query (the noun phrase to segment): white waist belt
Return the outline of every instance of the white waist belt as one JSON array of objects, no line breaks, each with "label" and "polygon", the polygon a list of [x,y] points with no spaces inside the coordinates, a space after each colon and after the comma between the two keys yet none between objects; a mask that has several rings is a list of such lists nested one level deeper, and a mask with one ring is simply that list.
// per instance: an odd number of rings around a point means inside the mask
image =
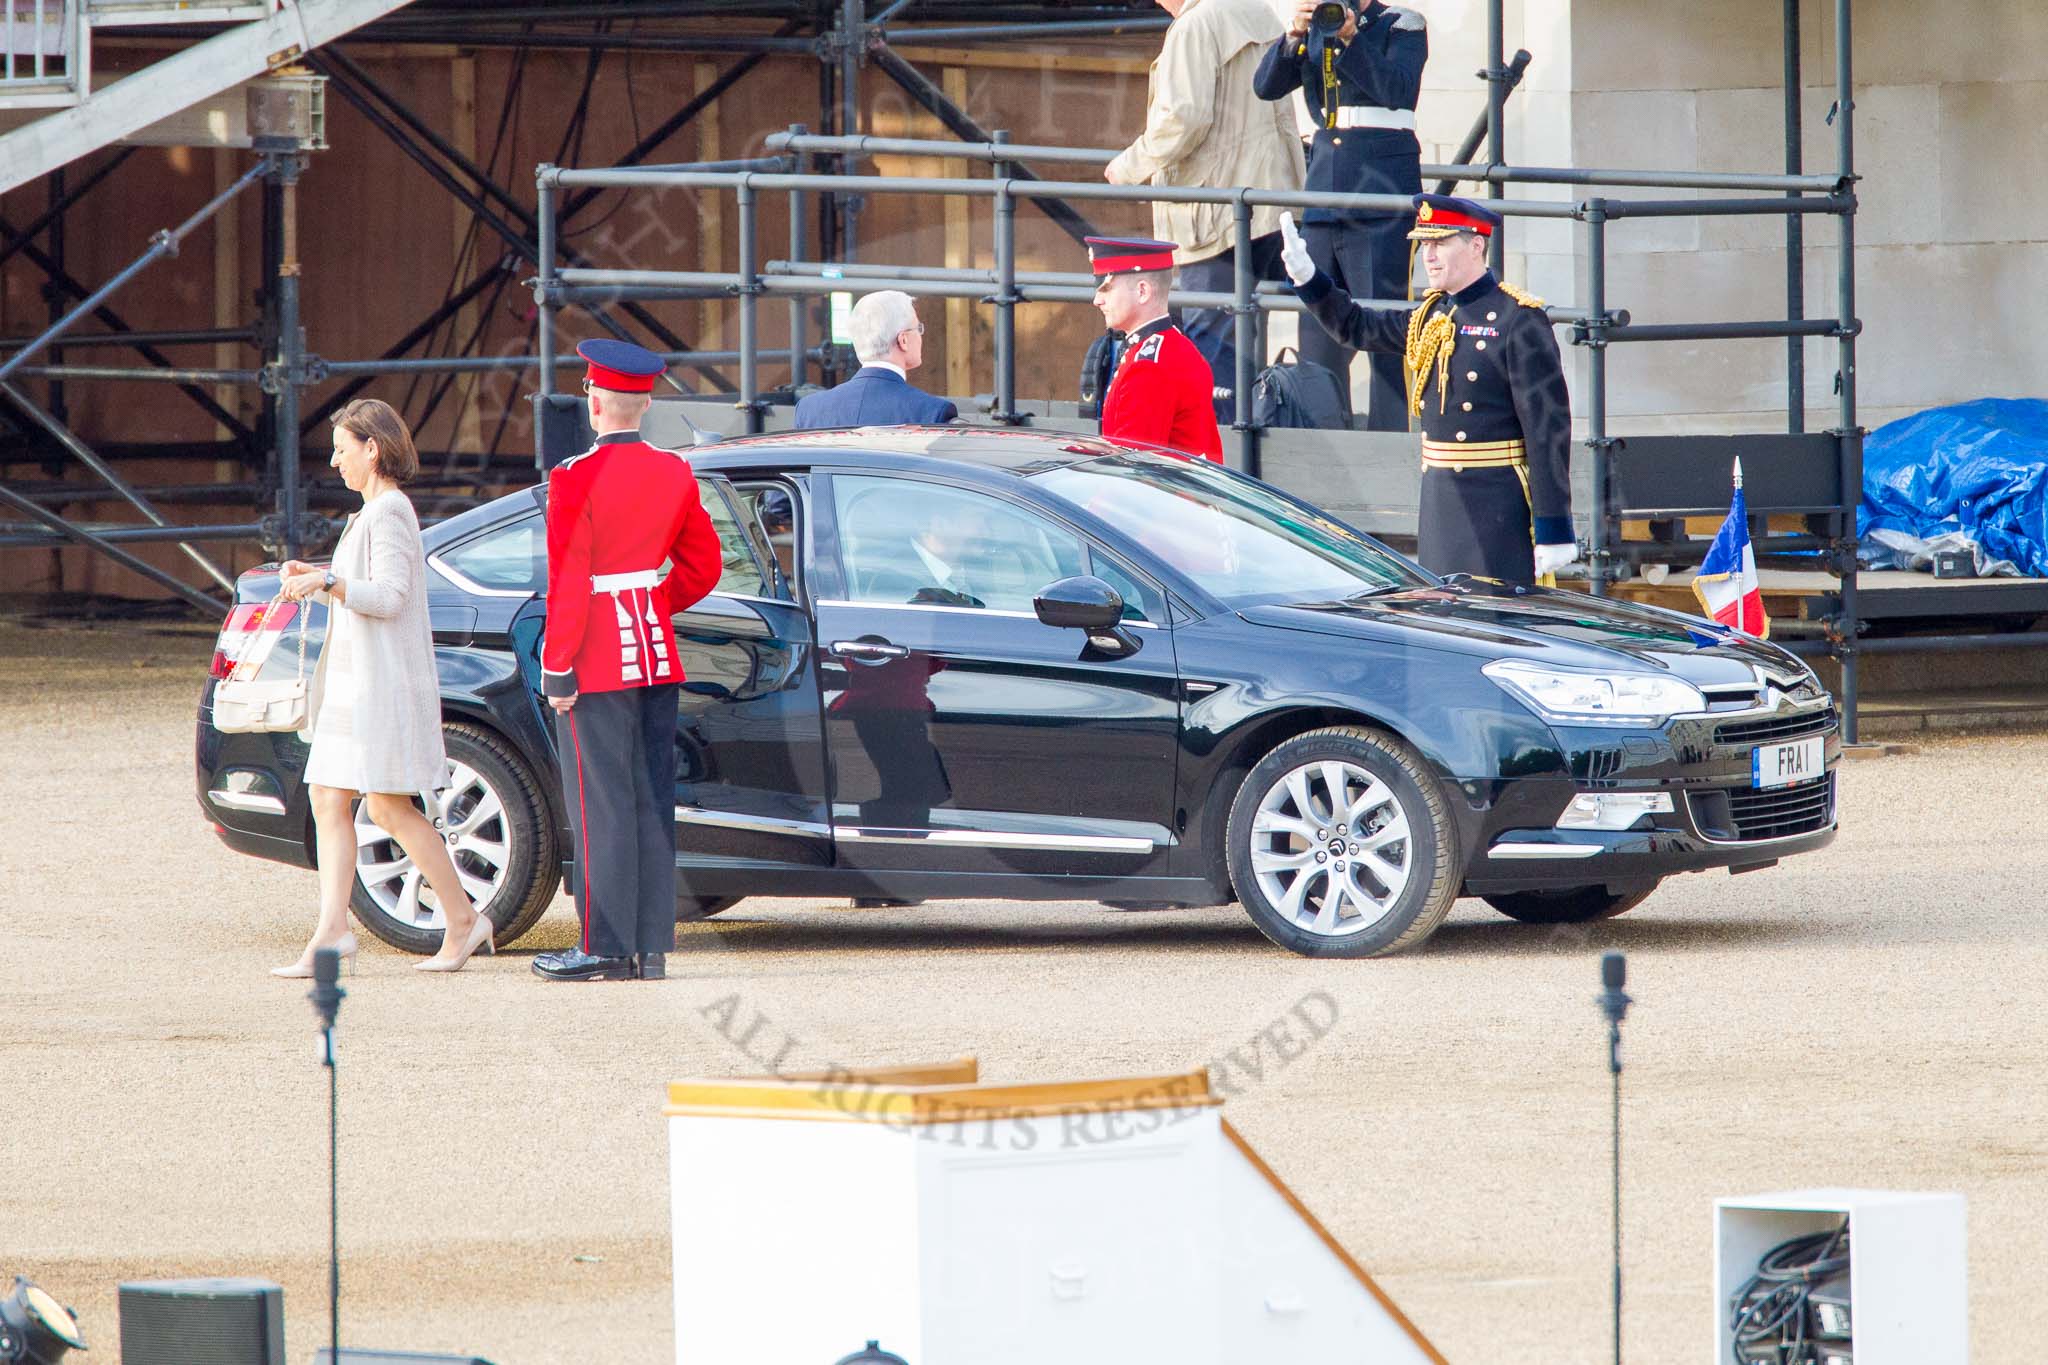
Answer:
[{"label": "white waist belt", "polygon": [[652,589],[662,580],[659,568],[642,571],[591,576],[591,586],[593,593],[612,593],[636,589]]},{"label": "white waist belt", "polygon": [[1412,110],[1365,106],[1341,106],[1337,111],[1337,129],[1377,128],[1413,131],[1416,126],[1416,113]]}]

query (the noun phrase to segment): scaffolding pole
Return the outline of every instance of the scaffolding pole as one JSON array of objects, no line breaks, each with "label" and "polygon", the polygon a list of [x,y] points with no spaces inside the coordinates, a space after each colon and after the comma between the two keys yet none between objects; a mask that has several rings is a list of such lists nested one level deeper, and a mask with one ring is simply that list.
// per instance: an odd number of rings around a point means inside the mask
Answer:
[{"label": "scaffolding pole", "polygon": [[150,248],[113,276],[0,365],[0,382],[4,382],[22,365],[49,345],[84,317],[97,312],[111,296],[157,261],[167,256],[175,256],[183,240],[266,172],[267,161],[251,169],[176,227],[159,231],[152,236]]},{"label": "scaffolding pole", "polygon": [[[154,527],[163,528],[172,526],[144,496],[124,479],[66,425],[31,399],[12,383],[0,379],[0,392],[19,409],[101,479],[120,497],[138,510]],[[180,548],[201,570],[231,594],[234,589],[233,580],[213,561],[187,544]]]},{"label": "scaffolding pole", "polygon": [[[1856,338],[1859,327],[1856,313],[1855,216],[1853,208],[1838,217],[1840,236],[1838,255],[1837,332],[1839,406],[1837,435],[1845,510],[1840,535],[1842,543],[1837,562],[1842,577],[1841,612],[1836,649],[1841,668],[1845,743],[1858,743],[1859,647],[1858,589],[1859,549],[1855,511],[1863,483],[1863,433],[1858,418],[1856,376]],[[1834,0],[1836,65],[1835,129],[1837,142],[1837,177],[1845,187],[1855,184],[1853,116],[1852,0]]]},{"label": "scaffolding pole", "polygon": [[[90,310],[112,331],[0,339],[0,377],[175,383],[250,450],[256,436],[196,385],[262,379],[278,514],[261,527],[295,551],[307,533],[300,440],[377,374],[537,371],[540,395],[556,394],[560,305],[585,304],[614,336],[628,333],[598,310],[619,303],[666,343],[671,362],[690,364],[736,398],[751,431],[762,425],[761,361],[788,362],[792,391],[834,350],[809,345],[809,301],[853,278],[922,295],[983,298],[996,307],[996,420],[1018,422],[1016,306],[1089,297],[1088,276],[1018,270],[1014,212],[1027,200],[1076,238],[1093,230],[1073,205],[1091,200],[1202,201],[1182,190],[1041,181],[1026,163],[1103,166],[1116,149],[1021,146],[982,128],[889,44],[936,41],[960,45],[1156,30],[1170,22],[1153,12],[933,0],[914,9],[921,26],[902,24],[909,0],[880,4],[871,16],[862,0],[675,0],[671,3],[529,5],[501,17],[528,25],[522,32],[425,13],[392,16],[356,35],[365,41],[540,49],[732,52],[739,59],[624,155],[612,176],[542,167],[534,212],[336,48],[325,50],[335,87],[510,249],[378,359],[328,362],[308,353],[297,321],[299,277],[291,175],[273,175],[265,326],[242,330],[135,332],[102,302],[124,278],[90,291],[64,273],[60,242],[44,252],[31,241],[114,172],[126,150],[73,183],[53,182],[51,204],[0,249],[33,260],[61,294],[85,301],[58,319],[68,327]],[[1846,737],[1856,738],[1857,569],[1853,501],[1861,482],[1861,430],[1856,426],[1853,106],[1849,0],[1835,0],[1837,164],[1833,175],[1806,175],[1800,147],[1800,0],[1785,0],[1785,154],[1783,175],[1510,166],[1505,105],[1531,60],[1525,51],[1507,60],[1503,0],[1487,0],[1484,115],[1451,165],[1422,167],[1425,176],[1485,186],[1506,216],[1540,216],[1580,222],[1589,289],[1584,308],[1550,310],[1590,352],[1586,424],[1595,492],[1590,566],[1596,594],[1629,569],[1639,547],[1620,544],[1609,491],[1608,353],[1613,344],[1779,337],[1787,343],[1787,429],[1804,429],[1804,339],[1830,336],[1838,347],[1840,507],[1830,537],[1765,538],[1775,547],[1826,544],[1843,585],[1828,645],[1843,664]],[[1606,298],[1607,223],[1630,217],[1784,215],[1787,249],[1786,316],[1748,321],[1634,324]],[[733,191],[741,202],[738,273],[597,271],[565,245],[564,227],[603,193],[657,185]],[[826,137],[797,127],[769,139],[769,152],[789,155],[792,173],[754,171],[757,161],[712,164],[738,178],[697,180],[710,166],[631,171],[768,57],[782,55],[817,61]],[[983,272],[857,263],[859,195],[903,192],[975,195],[995,201],[996,264]],[[1249,279],[1247,237],[1252,205],[1405,210],[1400,197],[1226,192],[1240,264],[1228,292],[1174,295],[1175,303],[1229,308],[1239,344],[1233,464],[1258,469],[1258,433],[1248,414],[1259,314],[1299,308],[1291,293]],[[539,344],[533,356],[404,356],[482,292],[516,277],[520,256],[536,260]],[[721,295],[738,300],[740,344],[736,351],[694,352],[631,300]],[[962,140],[887,138],[861,134],[861,66],[871,63]],[[1835,316],[1808,319],[1801,267],[1807,213],[1836,216],[1842,232]],[[989,164],[992,181],[815,175],[817,158],[944,156]],[[601,24],[660,15],[782,20],[773,34],[541,31],[534,22]],[[1504,198],[1510,184],[1726,192],[1774,199],[1528,201]],[[262,338],[263,370],[172,365],[154,346]],[[51,531],[104,552],[124,542],[249,532],[249,527],[170,528],[142,501],[152,527]],[[790,196],[789,261],[761,263],[758,237],[761,194]],[[151,368],[67,364],[52,346],[134,346]],[[763,349],[757,319],[761,298],[787,297],[791,338],[786,348]],[[298,412],[305,390],[330,378],[348,381],[308,415]],[[130,558],[120,560],[200,605],[221,605]],[[814,263],[810,208],[828,205]],[[1469,164],[1483,141],[1485,165]]]},{"label": "scaffolding pole", "polygon": [[64,540],[92,549],[162,587],[201,610],[217,615],[226,612],[227,604],[191,586],[123,549],[118,545],[51,512],[9,487],[0,484],[0,502],[42,525]]}]

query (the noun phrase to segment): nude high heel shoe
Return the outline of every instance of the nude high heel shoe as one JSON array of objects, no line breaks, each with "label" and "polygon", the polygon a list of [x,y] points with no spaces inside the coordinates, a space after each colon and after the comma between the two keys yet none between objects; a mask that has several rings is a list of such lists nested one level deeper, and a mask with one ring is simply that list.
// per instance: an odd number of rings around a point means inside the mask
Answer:
[{"label": "nude high heel shoe", "polygon": [[494,955],[495,947],[494,939],[495,925],[479,911],[460,956],[451,962],[446,962],[434,957],[415,964],[415,970],[429,972],[453,972],[461,970],[472,955],[479,951]]},{"label": "nude high heel shoe", "polygon": [[[313,975],[312,954],[309,950],[298,962],[288,966],[271,969],[271,974],[276,977],[290,979],[310,979]],[[358,941],[350,930],[330,946],[337,952],[349,975],[353,974],[354,961],[358,948]]]}]

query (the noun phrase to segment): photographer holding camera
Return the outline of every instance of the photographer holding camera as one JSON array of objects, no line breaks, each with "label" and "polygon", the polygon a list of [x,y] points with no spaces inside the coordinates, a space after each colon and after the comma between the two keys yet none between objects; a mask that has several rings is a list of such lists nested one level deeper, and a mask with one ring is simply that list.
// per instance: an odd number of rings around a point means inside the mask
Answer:
[{"label": "photographer holding camera", "polygon": [[[1299,91],[1315,131],[1308,149],[1307,190],[1411,196],[1421,193],[1420,151],[1415,132],[1415,111],[1428,52],[1427,26],[1420,13],[1374,0],[1296,0],[1287,32],[1266,50],[1253,82],[1258,96],[1277,101]],[[1391,300],[1407,297],[1413,213],[1373,213],[1315,208],[1304,214],[1303,233],[1317,268],[1347,294],[1360,298]],[[1407,408],[1399,355],[1372,355],[1368,425],[1372,430],[1406,430]],[[1350,361],[1356,353],[1316,327],[1302,328],[1300,357],[1333,370],[1348,398]]]}]

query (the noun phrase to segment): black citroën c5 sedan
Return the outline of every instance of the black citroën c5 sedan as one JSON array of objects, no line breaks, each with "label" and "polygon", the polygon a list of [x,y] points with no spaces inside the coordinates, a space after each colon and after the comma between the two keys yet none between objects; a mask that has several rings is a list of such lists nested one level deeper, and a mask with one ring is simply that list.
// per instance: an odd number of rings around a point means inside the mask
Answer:
[{"label": "black citro\u00ebn c5 sedan", "polygon": [[[1435,576],[1308,504],[1212,464],[1086,437],[958,428],[793,433],[732,441],[690,453],[725,553],[716,591],[674,618],[686,670],[674,801],[684,920],[716,913],[748,895],[1239,903],[1271,940],[1303,955],[1374,956],[1421,944],[1465,894],[1524,922],[1569,924],[1623,913],[1674,873],[1761,867],[1833,840],[1838,727],[1829,694],[1792,654],[1697,618],[1570,593]],[[544,489],[506,496],[426,531],[451,780],[433,811],[468,885],[507,941],[527,931],[552,900],[570,848],[536,658],[545,614]],[[299,735],[219,733],[210,722],[214,679],[293,668],[298,628],[320,637],[321,611],[295,624],[271,570],[244,574],[198,709],[198,802],[225,842],[250,854],[310,867],[313,846]],[[438,946],[440,912],[398,847],[360,816],[355,911],[375,934],[413,952]]]}]

